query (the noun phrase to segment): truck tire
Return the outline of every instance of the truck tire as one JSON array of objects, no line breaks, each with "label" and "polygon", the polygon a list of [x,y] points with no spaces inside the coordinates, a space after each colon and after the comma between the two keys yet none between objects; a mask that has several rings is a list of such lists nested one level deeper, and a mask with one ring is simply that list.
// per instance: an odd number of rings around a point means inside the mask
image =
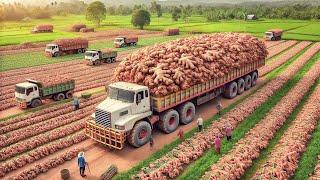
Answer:
[{"label": "truck tire", "polygon": [[106,64],[110,64],[112,62],[111,58],[107,58],[106,62],[108,63]]},{"label": "truck tire", "polygon": [[128,137],[128,141],[132,146],[136,147],[140,147],[147,143],[150,139],[150,138],[152,131],[151,125],[148,122],[144,121],[140,121],[135,124]]},{"label": "truck tire", "polygon": [[178,110],[180,119],[180,123],[183,124],[188,124],[193,121],[193,120],[195,116],[195,106],[192,102],[188,102],[184,104],[179,107]]},{"label": "truck tire", "polygon": [[125,47],[127,45],[125,44],[121,44],[120,47]]},{"label": "truck tire", "polygon": [[245,90],[249,90],[251,87],[252,83],[251,79],[252,80],[250,75],[248,75],[250,74],[246,75],[244,79],[245,81]]},{"label": "truck tire", "polygon": [[39,99],[34,99],[33,101],[32,99],[31,106],[33,108],[40,106],[42,103],[43,102]]},{"label": "truck tire", "polygon": [[134,41],[133,46],[136,46],[138,44],[135,42]]},{"label": "truck tire", "polygon": [[57,93],[59,94],[54,95],[54,100],[57,101],[61,101],[61,100],[65,99],[65,95],[62,93]]},{"label": "truck tire", "polygon": [[55,52],[53,55],[53,57],[57,57],[61,54],[59,52]]},{"label": "truck tire", "polygon": [[82,53],[82,49],[79,49],[77,50],[78,54]]},{"label": "truck tire", "polygon": [[240,80],[239,78],[237,82],[238,92],[236,92],[240,95],[241,94],[244,92],[245,84],[245,82],[243,78],[240,78]]},{"label": "truck tire", "polygon": [[273,37],[272,36],[271,41],[275,41],[275,37]]},{"label": "truck tire", "polygon": [[237,96],[238,90],[237,83],[234,81],[232,82],[227,85],[225,90],[223,94],[224,96],[225,97],[231,99],[232,99]]},{"label": "truck tire", "polygon": [[65,98],[70,99],[73,97],[73,92],[71,91],[69,91],[65,93]]},{"label": "truck tire", "polygon": [[257,83],[258,75],[257,71],[253,71],[255,72],[252,72],[251,77],[251,87],[254,87]]},{"label": "truck tire", "polygon": [[164,132],[168,134],[175,131],[177,128],[179,124],[179,114],[176,110],[172,109],[166,111],[160,115],[160,119],[158,123],[158,127]]},{"label": "truck tire", "polygon": [[112,59],[111,57],[111,63],[115,63],[116,59],[114,56]]}]

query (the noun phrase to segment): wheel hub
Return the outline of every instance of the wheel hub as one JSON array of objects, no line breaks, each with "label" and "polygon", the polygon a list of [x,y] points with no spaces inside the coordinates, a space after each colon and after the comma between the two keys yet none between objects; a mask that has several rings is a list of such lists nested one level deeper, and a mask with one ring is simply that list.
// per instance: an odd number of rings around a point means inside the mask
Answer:
[{"label": "wheel hub", "polygon": [[186,117],[191,117],[192,115],[192,109],[190,107],[187,111],[186,115],[188,116]]},{"label": "wheel hub", "polygon": [[141,139],[142,139],[146,137],[148,132],[146,131],[148,130],[142,129],[139,133],[138,138]]},{"label": "wheel hub", "polygon": [[169,121],[169,124],[170,126],[174,124],[175,122],[175,118],[176,117],[172,116]]}]

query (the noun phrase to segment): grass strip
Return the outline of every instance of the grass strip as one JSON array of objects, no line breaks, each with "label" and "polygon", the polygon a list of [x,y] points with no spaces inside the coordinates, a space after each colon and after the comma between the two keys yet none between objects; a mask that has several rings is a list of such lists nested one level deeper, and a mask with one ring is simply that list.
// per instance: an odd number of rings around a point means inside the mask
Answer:
[{"label": "grass strip", "polygon": [[212,164],[216,163],[222,155],[227,153],[231,150],[238,140],[244,137],[247,132],[256,124],[260,122],[271,109],[280,101],[282,97],[286,95],[289,90],[297,84],[297,83],[316,61],[316,58],[312,58],[307,64],[303,66],[295,76],[286,83],[285,83],[283,87],[279,90],[258,108],[257,107],[256,111],[243,121],[234,129],[233,134],[232,141],[228,142],[225,138],[222,142],[221,154],[216,154],[214,150],[210,150],[206,152],[203,156],[194,162],[180,175],[178,179],[200,179],[203,174],[210,168]]},{"label": "grass strip", "polygon": [[249,179],[253,177],[257,170],[261,168],[261,166],[267,162],[269,154],[271,154],[272,151],[283,135],[290,126],[293,120],[295,120],[298,114],[302,109],[304,105],[307,101],[317,86],[320,82],[320,79],[318,79],[317,83],[315,83],[303,98],[302,100],[297,107],[293,112],[288,118],[286,122],[283,125],[276,133],[272,140],[269,143],[268,147],[265,149],[261,151],[260,155],[257,159],[253,160],[253,166],[246,170],[245,174],[240,178],[244,180]]},{"label": "grass strip", "polygon": [[[166,145],[162,148],[156,152],[154,153],[146,159],[140,162],[135,166],[128,170],[129,171],[122,172],[115,176],[113,179],[119,180],[124,179],[131,179],[131,176],[135,175],[137,173],[144,167],[148,166],[150,163],[163,156],[179,145],[182,142],[178,139],[176,139],[176,140]],[[265,84],[282,72],[289,64],[299,57],[302,53],[299,53],[286,63],[281,66],[267,75],[267,81],[264,83],[254,91],[250,93],[250,94],[243,97],[234,103],[223,109],[221,114],[220,116],[217,114],[210,118],[204,122],[204,126],[205,128],[211,125],[213,121],[217,120],[232,109],[237,105],[243,101],[245,99],[253,94],[258,90]],[[185,134],[185,138],[191,138],[197,130],[197,128],[193,128],[192,130],[186,133]],[[304,51],[307,49],[306,47]],[[199,170],[199,168],[196,169]]]}]

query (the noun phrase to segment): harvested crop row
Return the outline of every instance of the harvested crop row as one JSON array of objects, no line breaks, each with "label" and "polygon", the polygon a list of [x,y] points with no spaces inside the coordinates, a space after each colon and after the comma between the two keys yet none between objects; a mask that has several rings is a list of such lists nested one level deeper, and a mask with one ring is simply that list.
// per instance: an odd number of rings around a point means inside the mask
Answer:
[{"label": "harvested crop row", "polygon": [[[191,138],[184,141],[179,146],[151,164],[139,172],[135,177],[141,179],[168,178],[168,177],[173,178],[179,175],[184,168],[194,160],[198,159],[203,154],[205,150],[209,149],[212,144],[216,134],[223,135],[219,132],[224,132],[225,125],[228,123],[234,128],[252,113],[271,96],[279,89],[290,79],[295,75],[298,71],[309,60],[303,56],[302,57],[293,62],[287,69],[274,79],[269,82],[255,93],[236,106],[233,110],[226,114],[218,121],[214,121],[209,129],[205,130],[204,132],[198,133]],[[320,43],[317,43],[304,53],[305,57],[310,57],[316,53],[320,48]]]},{"label": "harvested crop row", "polygon": [[277,104],[267,115],[264,119],[248,132],[245,137],[238,141],[232,150],[228,154],[223,156],[217,163],[212,166],[210,171],[206,173],[203,177],[203,179],[211,178],[209,179],[238,179],[244,174],[246,169],[252,165],[252,160],[258,157],[261,150],[268,146],[269,141],[271,140],[276,132],[283,124],[290,115],[301,100],[304,95],[315,82],[320,74],[320,60],[318,63],[309,70],[304,76]]},{"label": "harvested crop row", "polygon": [[[4,125],[0,127],[0,134],[6,133],[17,129],[32,125],[38,123],[43,122],[49,119],[63,115],[65,115],[71,112],[73,112],[74,108],[70,103],[67,105],[63,105],[62,108],[58,109],[52,109],[52,111],[46,111],[46,113],[42,114],[41,116],[39,112],[38,115],[31,118],[29,117],[31,116],[25,116],[25,118],[17,118],[16,122],[15,119],[11,120],[11,123],[7,125]],[[89,106],[98,102],[102,100],[105,96],[101,95],[97,95],[93,98],[90,98],[90,100],[86,100],[84,99],[81,103],[81,107],[83,108]],[[16,123],[12,123],[12,122],[14,122]]]},{"label": "harvested crop row", "polygon": [[320,178],[320,154],[318,157],[318,164],[317,164],[313,173],[309,178],[309,180],[319,180]]},{"label": "harvested crop row", "polygon": [[265,44],[268,49],[270,49],[272,47],[280,44],[285,42],[287,41],[281,40],[279,41],[264,41]]},{"label": "harvested crop row", "polygon": [[271,47],[268,49],[269,53],[267,57],[268,58],[270,58],[278,54],[292,46],[296,44],[297,42],[298,41],[289,40],[291,41],[287,41],[278,45]]},{"label": "harvested crop row", "polygon": [[37,164],[18,174],[12,177],[11,178],[15,180],[19,180],[32,179],[36,178],[39,174],[47,172],[49,169],[57,167],[57,166],[62,164],[66,161],[70,161],[73,158],[77,156],[77,154],[82,150],[80,149],[73,149],[73,150],[66,152],[60,154],[55,157],[48,160],[42,163]]},{"label": "harvested crop row", "polygon": [[277,60],[269,64],[268,64],[260,69],[260,75],[263,76],[268,73],[272,71],[274,69],[280,66],[286,62],[297,54],[302,50],[312,43],[310,42],[303,41],[296,45],[291,49],[287,52],[286,52],[280,56]]},{"label": "harvested crop row", "polygon": [[78,121],[59,128],[49,131],[44,134],[40,134],[36,136],[30,138],[19,142],[10,146],[6,147],[1,150],[1,158],[4,160],[14,157],[20,154],[31,150],[35,148],[43,145],[52,141],[54,141],[60,138],[64,138],[64,137],[79,131],[85,127],[85,123],[84,119],[82,119]]},{"label": "harvested crop row", "polygon": [[56,152],[62,149],[66,148],[83,141],[87,139],[87,137],[83,131],[80,132],[75,134],[64,138],[46,145],[33,150],[22,155],[9,161],[5,162],[0,165],[0,177],[2,177],[6,174],[10,172],[14,171],[26,165],[34,162],[38,160]]},{"label": "harvested crop row", "polygon": [[22,140],[39,134],[59,127],[79,120],[85,117],[90,115],[95,107],[95,105],[91,105],[81,109],[80,109],[76,112],[72,112],[65,115],[59,116],[43,122],[23,128],[4,134],[0,136],[0,147],[4,147],[12,144]]},{"label": "harvested crop row", "polygon": [[255,174],[253,179],[289,179],[294,173],[298,165],[299,160],[301,153],[305,151],[307,143],[316,127],[318,119],[320,118],[320,86],[318,86],[309,98],[307,102],[296,118],[281,138],[279,142],[268,157],[268,161],[258,169]]},{"label": "harvested crop row", "polygon": [[221,77],[228,73],[235,68],[242,67],[248,63],[258,62],[265,59],[267,52],[265,45],[261,41],[254,37],[247,35],[232,33],[218,33],[214,34],[181,39],[161,44],[156,45],[141,49],[131,54],[124,59],[116,69],[114,79],[120,81],[130,82],[148,86],[152,94],[156,96],[162,96],[188,88],[195,84],[202,83],[210,79]]}]

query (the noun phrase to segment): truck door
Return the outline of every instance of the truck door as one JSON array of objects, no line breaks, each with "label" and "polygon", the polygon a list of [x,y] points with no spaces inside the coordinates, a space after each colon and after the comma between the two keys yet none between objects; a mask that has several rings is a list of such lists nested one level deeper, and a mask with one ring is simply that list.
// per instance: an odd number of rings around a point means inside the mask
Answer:
[{"label": "truck door", "polygon": [[26,91],[26,97],[27,95],[26,101],[29,102],[30,102],[34,99],[38,98],[39,96],[38,87],[29,87],[31,88],[27,88]]},{"label": "truck door", "polygon": [[136,106],[136,111],[137,113],[141,113],[145,112],[150,111],[150,105],[149,94],[147,90],[143,91],[140,91],[137,93],[136,94],[135,100],[136,104],[137,108]]}]

